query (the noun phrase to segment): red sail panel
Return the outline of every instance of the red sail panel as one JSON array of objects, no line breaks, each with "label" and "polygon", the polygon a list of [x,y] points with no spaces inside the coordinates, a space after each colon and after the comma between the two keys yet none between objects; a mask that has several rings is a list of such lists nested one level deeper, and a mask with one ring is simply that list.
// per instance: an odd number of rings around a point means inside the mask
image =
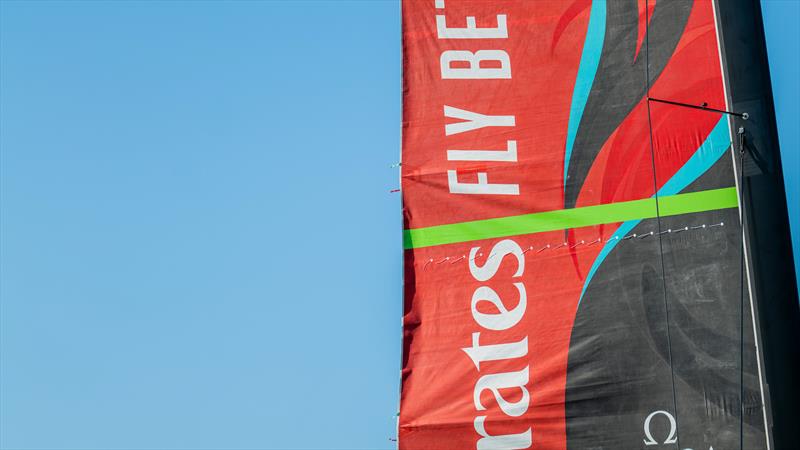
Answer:
[{"label": "red sail panel", "polygon": [[[442,9],[433,0],[403,2],[404,90],[402,183],[405,228],[418,228],[563,208],[564,151],[571,96],[589,16],[589,2],[497,2],[448,0]],[[448,448],[475,448],[478,437],[475,418],[486,416],[485,431],[493,435],[525,432],[536,422],[535,441],[544,448],[563,448],[565,444],[564,415],[564,392],[567,344],[580,286],[569,259],[559,257],[560,267],[550,267],[554,253],[521,267],[508,255],[488,283],[477,281],[469,271],[470,248],[481,247],[475,265],[489,268],[485,261],[498,239],[407,250],[405,269],[405,347],[400,434],[400,448],[415,449]],[[512,309],[520,294],[514,283],[533,278],[541,279],[538,285],[525,286],[528,306],[520,323],[510,329],[495,331],[482,328],[472,317],[471,298],[481,286],[491,287]],[[519,388],[503,390],[502,396],[510,405],[530,403],[521,416],[512,418],[501,411],[489,388],[474,399],[475,385],[483,375],[515,372],[524,379],[525,396],[532,395],[526,403]],[[470,346],[475,335],[482,345],[513,343],[527,338],[525,357],[482,362],[479,370],[463,349]],[[450,27],[467,28],[471,16],[477,27],[497,27],[504,22],[508,38],[442,39],[437,34],[437,15]],[[447,171],[456,171],[458,182],[474,189],[483,175],[491,185],[518,186],[519,195],[451,193]],[[449,160],[448,150],[491,150],[508,153],[509,141],[517,146],[514,161]],[[454,76],[467,76],[472,68],[480,78],[442,78],[442,58],[448,51],[455,56],[488,55],[486,62],[450,62]],[[561,231],[529,236],[518,244],[538,247],[563,239]],[[481,126],[480,116],[513,116],[513,126]],[[483,68],[502,67],[497,55],[508,55],[508,76],[479,73]],[[446,126],[463,122],[477,128],[448,134]],[[492,308],[491,302],[482,301],[478,308]],[[551,295],[564,295],[564,301],[552,301]],[[449,256],[462,261],[439,263]],[[476,402],[486,407],[486,411],[476,411]],[[522,277],[514,277],[521,268]]]}]

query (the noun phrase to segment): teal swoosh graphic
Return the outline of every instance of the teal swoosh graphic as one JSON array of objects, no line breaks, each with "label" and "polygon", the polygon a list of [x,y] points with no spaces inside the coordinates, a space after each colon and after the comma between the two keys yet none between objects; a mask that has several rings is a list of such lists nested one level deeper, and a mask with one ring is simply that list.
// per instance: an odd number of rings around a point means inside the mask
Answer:
[{"label": "teal swoosh graphic", "polygon": [[[684,165],[658,190],[657,197],[677,194],[708,170],[725,152],[730,146],[730,130],[726,118],[722,117],[705,140]],[[623,222],[604,246],[595,260],[586,278],[578,304],[582,299],[592,278],[604,260],[624,236],[640,223],[641,219]]]},{"label": "teal swoosh graphic", "polygon": [[576,136],[600,61],[604,41],[606,22],[606,0],[594,0],[592,4],[588,26],[578,71],[572,95],[565,150],[564,169],[564,189],[566,186],[568,168]]}]

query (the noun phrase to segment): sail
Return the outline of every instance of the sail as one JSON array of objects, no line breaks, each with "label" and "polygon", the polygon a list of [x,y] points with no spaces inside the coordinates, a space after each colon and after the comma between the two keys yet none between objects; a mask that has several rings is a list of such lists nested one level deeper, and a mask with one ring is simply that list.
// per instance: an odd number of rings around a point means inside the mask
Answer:
[{"label": "sail", "polygon": [[562,1],[404,0],[403,5],[403,122],[402,187],[404,226],[404,287],[403,352],[399,442],[400,449],[504,449],[767,448],[765,394],[754,329],[737,187],[738,135],[731,125],[714,6],[710,1]]}]

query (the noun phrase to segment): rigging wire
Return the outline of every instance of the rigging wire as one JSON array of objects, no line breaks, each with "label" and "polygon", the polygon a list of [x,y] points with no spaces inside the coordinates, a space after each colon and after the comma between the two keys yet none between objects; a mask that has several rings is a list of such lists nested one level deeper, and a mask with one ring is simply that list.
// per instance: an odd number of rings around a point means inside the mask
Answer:
[{"label": "rigging wire", "polygon": [[743,120],[747,120],[749,118],[749,114],[747,112],[739,113],[731,111],[713,108],[708,107],[706,102],[701,105],[695,105],[667,100],[649,97],[649,91],[647,98],[648,102],[654,102],[661,103],[695,109],[706,111],[715,112],[725,114],[742,118]]},{"label": "rigging wire", "polygon": [[[667,282],[664,262],[663,239],[661,232],[661,222],[658,193],[653,133],[650,101],[647,102],[647,112],[651,159],[653,175],[653,184],[656,207],[656,214],[658,234],[659,253],[661,270],[666,327],[668,358],[670,369],[673,406],[676,425],[676,449],[680,449],[680,423],[678,414],[674,367],[673,363],[667,289]],[[648,101],[650,98],[649,30],[649,23],[650,19],[649,6],[650,0],[645,0],[645,86],[646,90],[645,95]]]},{"label": "rigging wire", "polygon": [[745,180],[744,175],[744,158],[745,154],[744,137],[744,127],[740,127],[737,132],[739,140],[739,188],[738,192],[740,213],[741,232],[740,261],[740,322],[739,337],[740,341],[739,368],[740,396],[739,439],[740,437],[740,450],[743,450],[743,420],[745,412],[744,401],[744,336],[744,296],[745,258],[745,233],[744,222],[745,218],[744,197],[743,193]]}]

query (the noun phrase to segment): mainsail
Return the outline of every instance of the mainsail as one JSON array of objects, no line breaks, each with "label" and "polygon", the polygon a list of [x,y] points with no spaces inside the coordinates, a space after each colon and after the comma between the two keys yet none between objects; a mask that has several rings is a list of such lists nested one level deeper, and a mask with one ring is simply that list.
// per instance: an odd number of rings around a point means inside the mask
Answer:
[{"label": "mainsail", "polygon": [[402,5],[404,54],[402,187],[404,222],[404,345],[399,436],[400,449],[614,449],[663,448],[770,449],[768,398],[748,273],[747,243],[741,220],[744,132],[738,133],[744,117],[729,104],[718,18],[712,1],[404,0]]}]

